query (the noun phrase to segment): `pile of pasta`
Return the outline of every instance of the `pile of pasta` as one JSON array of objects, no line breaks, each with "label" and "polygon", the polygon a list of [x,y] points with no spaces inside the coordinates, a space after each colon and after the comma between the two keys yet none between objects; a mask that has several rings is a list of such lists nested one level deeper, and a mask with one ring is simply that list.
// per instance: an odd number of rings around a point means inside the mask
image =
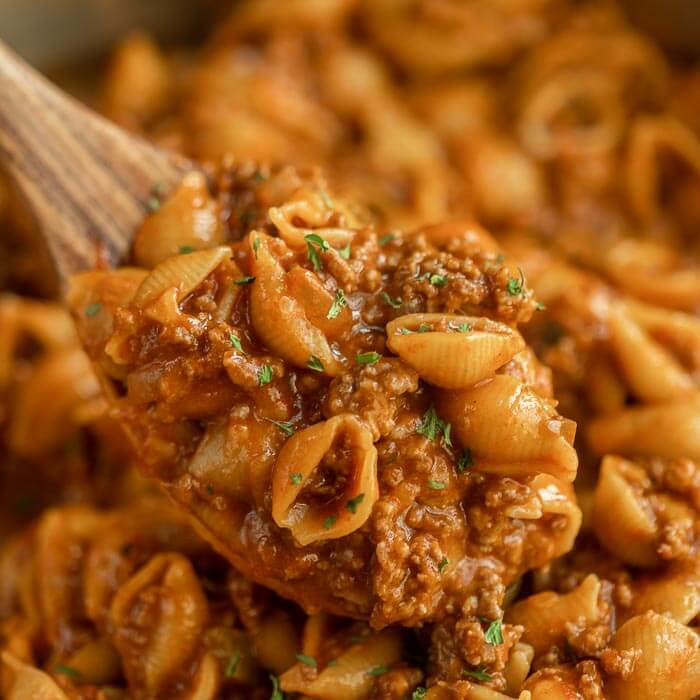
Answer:
[{"label": "pile of pasta", "polygon": [[166,53],[142,33],[117,46],[95,100],[116,123],[206,163],[167,194],[157,182],[126,266],[87,272],[73,279],[65,306],[35,298],[51,292],[51,273],[18,202],[0,185],[0,616],[0,696],[14,700],[231,699],[403,700],[688,699],[700,695],[700,321],[696,231],[700,225],[700,68],[669,57],[628,23],[614,2],[414,0],[248,0],[236,4],[203,49]]}]

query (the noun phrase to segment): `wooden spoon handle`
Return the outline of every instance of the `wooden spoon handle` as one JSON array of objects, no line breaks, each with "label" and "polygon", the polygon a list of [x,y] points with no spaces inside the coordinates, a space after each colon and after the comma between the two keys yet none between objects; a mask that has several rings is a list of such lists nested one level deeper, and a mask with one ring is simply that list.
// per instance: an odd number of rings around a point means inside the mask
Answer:
[{"label": "wooden spoon handle", "polygon": [[157,148],[138,137],[128,134],[61,92],[0,42],[0,158],[10,177],[26,200],[44,237],[62,280],[74,272],[99,265],[114,265],[128,250],[135,229],[145,216],[147,203],[156,184],[167,191],[179,182],[184,171],[193,167],[185,159]]}]

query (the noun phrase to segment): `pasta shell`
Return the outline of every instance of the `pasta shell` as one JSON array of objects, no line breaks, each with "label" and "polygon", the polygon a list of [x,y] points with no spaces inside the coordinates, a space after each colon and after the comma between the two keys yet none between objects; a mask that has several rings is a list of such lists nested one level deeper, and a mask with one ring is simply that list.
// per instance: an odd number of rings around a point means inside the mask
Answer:
[{"label": "pasta shell", "polygon": [[299,662],[280,676],[280,687],[286,692],[294,692],[303,693],[319,700],[366,700],[375,682],[371,672],[378,667],[388,668],[401,660],[402,646],[401,639],[398,631],[394,629],[386,629],[380,632],[372,634],[359,643],[355,644],[337,657],[337,665],[325,667],[315,678],[309,679]]},{"label": "pasta shell", "polygon": [[[343,247],[351,241],[354,235],[354,231],[347,228],[332,227],[328,225],[335,212],[334,208],[330,204],[318,191],[304,191],[303,196],[297,198],[278,207],[271,207],[268,211],[268,216],[279,232],[281,238],[292,250],[302,250],[306,248],[305,236],[309,234],[319,235],[333,247]],[[307,226],[299,226],[294,223],[301,220]]]},{"label": "pasta shell", "polygon": [[579,686],[578,677],[574,670],[566,667],[557,667],[553,668],[547,668],[534,674],[528,678],[524,685],[522,694],[528,693],[528,700],[578,700],[581,696],[578,690]]},{"label": "pasta shell", "polygon": [[135,234],[133,246],[134,258],[139,265],[150,269],[155,267],[170,257],[177,255],[185,248],[195,250],[206,249],[223,244],[224,232],[220,221],[218,205],[209,192],[205,175],[200,172],[194,171],[185,175],[177,189],[171,194],[155,213],[151,214],[143,223]]},{"label": "pasta shell", "polygon": [[540,655],[553,646],[560,646],[564,644],[569,626],[579,624],[579,620],[583,620],[585,625],[591,625],[599,621],[598,598],[600,590],[600,581],[596,575],[590,574],[571,592],[563,595],[549,591],[530,596],[516,603],[506,611],[505,619],[509,624],[524,625],[523,642],[532,646],[536,655]]},{"label": "pasta shell", "polygon": [[1,655],[2,662],[10,671],[12,678],[6,700],[69,700],[67,696],[48,674],[21,661],[5,650]]},{"label": "pasta shell", "polygon": [[610,333],[610,344],[613,352],[633,394],[639,399],[646,402],[655,402],[667,400],[691,392],[694,388],[694,382],[673,357],[654,341],[647,336],[624,312],[618,305],[611,309],[608,322]]},{"label": "pasta shell", "polygon": [[522,642],[517,642],[513,647],[508,658],[503,673],[506,681],[507,691],[508,695],[516,697],[530,671],[535,652],[532,646]]},{"label": "pasta shell", "polygon": [[439,414],[452,425],[453,432],[462,445],[470,449],[474,458],[475,470],[510,475],[545,472],[566,481],[574,481],[579,461],[573,446],[575,423],[558,415],[551,404],[513,377],[506,375],[497,375],[470,388],[455,392],[440,392],[437,398]]},{"label": "pasta shell", "polygon": [[351,331],[353,319],[351,309],[346,305],[340,307],[335,318],[328,319],[329,311],[334,303],[335,297],[321,283],[317,275],[300,267],[294,267],[286,275],[289,291],[302,307],[308,320],[328,338],[333,340]]},{"label": "pasta shell", "polygon": [[589,424],[587,438],[591,449],[599,455],[614,453],[629,456],[653,456],[671,458],[688,458],[700,461],[700,394],[695,393],[688,397],[679,399],[672,402],[626,409],[613,414],[595,419]]},{"label": "pasta shell", "polygon": [[121,661],[114,647],[104,639],[96,639],[88,642],[70,656],[67,665],[77,671],[85,682],[97,685],[103,685],[114,683],[121,678]]},{"label": "pasta shell", "polygon": [[[178,553],[157,554],[120,588],[111,604],[110,613],[111,624],[116,631],[114,639],[123,661],[124,672],[131,687],[143,687],[148,697],[157,697],[174,681],[192,659],[199,646],[208,615],[208,606],[197,577],[188,559]],[[150,623],[145,630],[139,620],[148,614]],[[140,643],[134,644],[134,638],[139,638]]]},{"label": "pasta shell", "polygon": [[615,700],[689,700],[700,693],[700,652],[698,648],[698,636],[689,628],[665,616],[650,611],[629,620],[617,630],[610,643],[611,648],[621,652],[634,653],[636,657],[629,673],[624,676],[612,675],[605,679],[606,697]]},{"label": "pasta shell", "polygon": [[204,280],[211,273],[226,259],[231,257],[231,248],[222,246],[214,248],[181,255],[176,255],[166,259],[150,272],[140,285],[133,299],[133,303],[141,309],[163,294],[168,288],[173,287],[177,288],[177,299],[179,303],[199,286]]},{"label": "pasta shell", "polygon": [[[50,450],[59,447],[75,429],[74,419],[77,408],[100,396],[100,387],[87,356],[78,347],[52,353],[37,365],[33,374],[23,387],[11,417],[8,436],[11,449],[19,455],[30,457],[45,454]],[[41,430],[37,430],[37,423],[41,424]],[[47,396],[51,396],[52,400],[47,402]]]},{"label": "pasta shell", "polygon": [[657,528],[654,517],[637,496],[625,474],[635,469],[634,465],[618,457],[606,456],[602,463],[598,483],[595,490],[592,522],[593,528],[602,546],[626,563],[638,566],[654,567],[660,560],[656,552],[657,540]]},{"label": "pasta shell", "polygon": [[645,576],[635,576],[634,594],[629,608],[624,611],[626,617],[633,617],[649,610],[669,616],[681,624],[688,624],[700,614],[700,565],[692,558],[691,560],[658,572],[651,572]]},{"label": "pasta shell", "polygon": [[[387,325],[387,346],[407,364],[416,370],[426,382],[445,389],[464,389],[494,374],[496,370],[525,348],[525,342],[518,332],[503,324],[481,317],[473,317],[443,314],[412,314],[397,318]],[[420,327],[429,329],[424,332],[416,332]],[[470,329],[461,333],[460,327]]]},{"label": "pasta shell", "polygon": [[340,373],[342,367],[332,354],[331,349],[323,332],[309,321],[299,301],[293,296],[288,288],[285,271],[272,254],[269,244],[269,237],[253,231],[250,236],[251,246],[251,269],[256,278],[251,288],[250,299],[253,326],[262,341],[275,353],[298,367],[305,368],[312,357],[318,358],[321,362],[325,374],[334,375]]},{"label": "pasta shell", "polygon": [[536,493],[541,505],[542,517],[546,520],[556,519],[558,526],[550,528],[546,561],[556,558],[570,551],[573,547],[581,526],[582,514],[577,502],[572,484],[542,472],[530,480],[529,486]]},{"label": "pasta shell", "polygon": [[[372,442],[372,433],[352,414],[342,414],[298,432],[288,439],[280,452],[273,471],[272,484],[272,515],[278,525],[289,529],[298,543],[304,546],[316,541],[343,537],[358,529],[366,522],[378,497],[377,466],[377,452]],[[326,455],[341,436],[345,436],[352,453],[352,470],[347,476],[347,485],[341,494],[335,494],[331,502],[315,503],[312,499],[304,499],[304,490]]]}]

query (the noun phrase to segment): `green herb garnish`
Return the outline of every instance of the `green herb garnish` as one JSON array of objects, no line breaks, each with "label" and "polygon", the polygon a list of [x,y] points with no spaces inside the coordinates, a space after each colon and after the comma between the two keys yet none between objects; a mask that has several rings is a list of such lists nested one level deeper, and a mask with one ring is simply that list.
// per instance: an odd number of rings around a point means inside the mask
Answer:
[{"label": "green herb garnish", "polygon": [[359,364],[366,364],[368,365],[376,363],[381,357],[379,353],[371,351],[372,352],[358,353],[356,356],[356,362]]},{"label": "green herb garnish", "polygon": [[327,251],[331,249],[327,241],[317,234],[308,234],[303,237],[307,244],[307,250],[308,258],[312,264],[316,273],[322,269],[322,263],[319,251]]},{"label": "green herb garnish", "polygon": [[250,276],[245,276],[234,281],[235,286],[236,285],[245,285],[250,284],[255,281],[256,277],[252,276],[248,275]]},{"label": "green herb garnish", "polygon": [[295,431],[293,424],[291,422],[279,421],[271,419],[266,419],[270,422],[274,424],[288,436],[291,436]]},{"label": "green herb garnish", "polygon": [[95,316],[101,309],[101,304],[97,303],[90,303],[85,309],[85,315],[89,317]]},{"label": "green herb garnish", "polygon": [[535,309],[538,311],[545,311],[547,307],[546,306],[543,302],[538,301],[537,303],[536,301]]},{"label": "green herb garnish", "polygon": [[324,367],[320,359],[316,356],[312,356],[307,363],[308,368],[318,372],[324,372]]},{"label": "green herb garnish", "polygon": [[350,243],[347,244],[347,245],[342,248],[338,249],[338,253],[341,258],[345,260],[349,260],[351,250]]},{"label": "green herb garnish", "polygon": [[460,323],[458,327],[458,332],[462,333],[466,333],[472,330],[472,328],[471,324],[467,323]]},{"label": "green herb garnish", "polygon": [[396,309],[400,308],[403,302],[401,298],[394,299],[386,292],[382,292],[380,296],[381,296],[384,301],[393,308]]},{"label": "green herb garnish", "polygon": [[521,268],[518,268],[520,277],[519,278],[509,278],[506,284],[506,290],[510,296],[517,296],[522,294],[524,289],[524,285],[525,281],[523,273]]},{"label": "green herb garnish", "polygon": [[259,247],[261,242],[260,238],[256,236],[253,241],[252,247],[254,254],[254,255],[257,260],[257,255]]},{"label": "green herb garnish", "polygon": [[443,557],[439,563],[438,566],[438,570],[441,575],[445,569],[449,564],[449,561],[447,557]]},{"label": "green herb garnish", "polygon": [[426,323],[421,323],[417,329],[416,333],[423,333],[430,332],[431,328],[430,324]]},{"label": "green herb garnish", "polygon": [[332,659],[325,665],[328,667],[335,667],[339,666],[339,663],[337,659]]},{"label": "green herb garnish", "polygon": [[490,645],[499,645],[504,643],[504,639],[502,629],[502,620],[498,619],[491,622],[485,633],[485,641]]},{"label": "green herb garnish", "polygon": [[155,196],[152,196],[147,199],[146,206],[147,210],[151,213],[153,213],[159,210],[161,206],[161,202],[159,198]]},{"label": "green herb garnish", "polygon": [[447,276],[438,274],[432,274],[429,278],[430,284],[440,287],[446,285],[448,280],[447,281]]},{"label": "green herb garnish", "polygon": [[193,246],[189,245],[184,245],[179,248],[179,254],[188,254],[194,252],[195,248]]},{"label": "green herb garnish", "polygon": [[423,435],[430,440],[434,440],[441,431],[443,436],[443,440],[446,445],[451,446],[450,434],[451,432],[451,424],[444,422],[438,415],[432,405],[424,415],[421,425],[417,428],[416,432]]},{"label": "green herb garnish", "polygon": [[76,669],[70,666],[63,664],[57,665],[54,669],[54,673],[61,674],[67,676],[72,679],[77,680],[82,679],[82,674]]},{"label": "green herb garnish", "polygon": [[389,669],[386,666],[380,665],[368,671],[368,675],[376,677],[384,674],[388,672]]},{"label": "green herb garnish", "polygon": [[313,668],[317,668],[317,660],[313,657],[302,654],[297,654],[296,657],[298,661],[305,665]]},{"label": "green herb garnish", "polygon": [[462,474],[467,469],[473,466],[474,462],[472,453],[469,448],[464,448],[461,453],[457,463],[457,469],[458,473]]},{"label": "green herb garnish", "polygon": [[415,688],[411,696],[411,700],[422,700],[426,697],[427,693],[427,688],[420,686]]},{"label": "green herb garnish", "polygon": [[236,650],[236,652],[230,658],[225,670],[225,676],[229,678],[234,677],[238,668],[240,662],[241,656],[240,650]]},{"label": "green herb garnish", "polygon": [[443,482],[430,479],[427,482],[428,486],[432,489],[437,490],[442,490],[446,488],[447,484]]},{"label": "green herb garnish", "polygon": [[273,369],[271,365],[265,363],[258,371],[258,380],[259,386],[263,386],[271,382],[273,378]]},{"label": "green herb garnish", "polygon": [[298,485],[302,482],[303,478],[303,474],[298,472],[290,474],[290,480],[292,484],[297,485]]},{"label": "green herb garnish", "polygon": [[380,246],[385,246],[391,242],[396,238],[395,233],[394,235],[393,231],[382,236],[378,239],[378,242]]},{"label": "green herb garnish", "polygon": [[357,506],[363,502],[365,495],[363,492],[353,498],[348,500],[345,505],[346,509],[351,513],[355,514],[357,510]]},{"label": "green herb garnish", "polygon": [[479,669],[471,670],[462,670],[462,676],[472,678],[479,681],[488,682],[492,680],[492,676],[483,668]]},{"label": "green herb garnish", "polygon": [[230,333],[229,337],[232,345],[233,345],[236,350],[245,354],[245,351],[243,350],[241,342],[237,335],[233,333]]},{"label": "green herb garnish", "polygon": [[343,308],[347,306],[347,300],[342,289],[337,289],[334,300],[331,305],[327,313],[327,319],[332,320],[338,317],[341,312]]},{"label": "green herb garnish", "polygon": [[331,515],[331,516],[326,517],[323,523],[323,529],[327,530],[331,529],[336,522],[337,520],[337,516],[335,516]]},{"label": "green herb garnish", "polygon": [[270,675],[269,677],[272,684],[272,693],[269,700],[285,700],[284,695],[280,688],[278,679],[275,675]]}]

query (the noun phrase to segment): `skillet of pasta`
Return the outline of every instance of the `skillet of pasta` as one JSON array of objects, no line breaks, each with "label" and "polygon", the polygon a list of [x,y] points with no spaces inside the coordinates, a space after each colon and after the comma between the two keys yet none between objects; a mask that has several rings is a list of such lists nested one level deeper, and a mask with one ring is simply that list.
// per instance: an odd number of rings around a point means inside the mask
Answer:
[{"label": "skillet of pasta", "polygon": [[1,183],[0,355],[0,696],[15,700],[284,700],[625,700],[700,697],[700,323],[696,231],[700,223],[700,70],[687,59],[668,55],[627,22],[616,3],[518,0],[496,3],[450,0],[250,0],[235,4],[202,48],[169,52],[142,33],[129,36],[115,49],[94,99],[111,120],[205,164],[168,193],[156,181],[129,257],[116,270],[98,266],[72,278],[65,300],[51,300],[50,272],[19,203]]}]

